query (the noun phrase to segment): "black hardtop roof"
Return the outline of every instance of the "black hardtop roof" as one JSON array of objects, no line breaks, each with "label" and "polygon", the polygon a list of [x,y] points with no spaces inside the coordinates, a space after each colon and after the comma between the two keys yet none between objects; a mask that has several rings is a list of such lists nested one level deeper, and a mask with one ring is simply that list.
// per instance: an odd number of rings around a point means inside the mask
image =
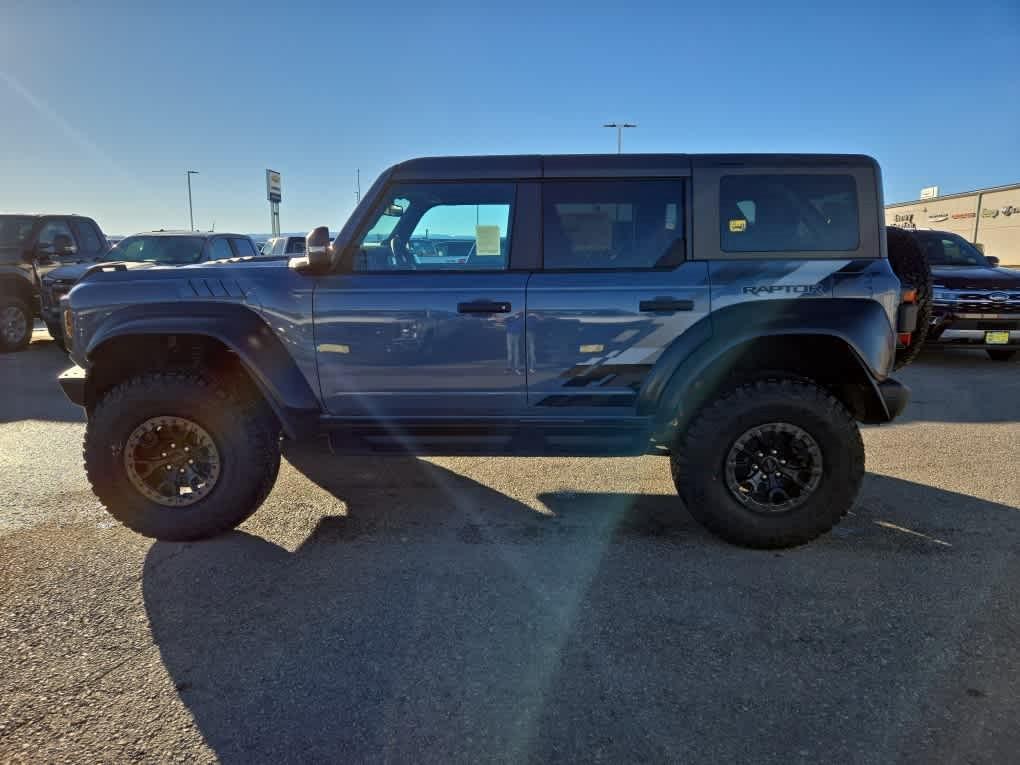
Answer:
[{"label": "black hardtop roof", "polygon": [[426,157],[411,159],[394,165],[388,171],[394,181],[457,179],[461,180],[562,178],[573,177],[664,177],[689,174],[694,167],[752,166],[773,167],[786,165],[797,167],[835,166],[840,167],[877,167],[876,161],[867,155],[853,154],[593,154],[589,155],[503,155]]}]

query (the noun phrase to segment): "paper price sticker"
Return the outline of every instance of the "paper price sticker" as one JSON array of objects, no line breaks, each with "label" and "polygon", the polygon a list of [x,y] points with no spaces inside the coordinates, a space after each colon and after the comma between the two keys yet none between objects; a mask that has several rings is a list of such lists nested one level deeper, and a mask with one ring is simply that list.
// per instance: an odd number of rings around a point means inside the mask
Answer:
[{"label": "paper price sticker", "polygon": [[501,233],[500,226],[496,225],[476,225],[476,252],[477,256],[494,256],[499,257],[501,254]]},{"label": "paper price sticker", "polygon": [[747,225],[747,221],[742,219],[731,219],[729,222],[729,230],[733,233],[740,233],[746,231]]}]

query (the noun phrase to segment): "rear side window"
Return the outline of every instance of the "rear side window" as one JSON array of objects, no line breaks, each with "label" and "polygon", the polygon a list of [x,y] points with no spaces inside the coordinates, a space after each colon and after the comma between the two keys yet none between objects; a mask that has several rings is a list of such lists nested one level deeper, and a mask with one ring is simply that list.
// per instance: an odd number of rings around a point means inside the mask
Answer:
[{"label": "rear side window", "polygon": [[845,251],[856,250],[859,245],[859,219],[856,182],[852,176],[815,174],[803,175],[724,175],[720,181],[720,229],[721,249],[725,252],[760,252]]},{"label": "rear side window", "polygon": [[543,186],[544,269],[551,270],[649,269],[675,267],[684,257],[684,204],[682,182],[674,180],[649,181],[580,181],[546,182]]},{"label": "rear side window", "polygon": [[303,238],[295,237],[288,238],[286,249],[286,254],[291,255],[300,255],[305,253],[305,241]]}]

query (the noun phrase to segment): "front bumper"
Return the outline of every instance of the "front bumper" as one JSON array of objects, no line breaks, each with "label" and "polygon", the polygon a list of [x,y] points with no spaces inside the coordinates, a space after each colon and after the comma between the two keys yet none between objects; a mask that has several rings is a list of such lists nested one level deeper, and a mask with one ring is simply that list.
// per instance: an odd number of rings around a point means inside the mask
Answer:
[{"label": "front bumper", "polygon": [[86,370],[76,365],[59,374],[58,381],[68,399],[73,403],[79,406],[86,407],[86,387],[87,375]]},{"label": "front bumper", "polygon": [[[976,348],[1013,349],[1020,347],[1020,312],[999,313],[959,311],[947,306],[936,306],[932,315],[928,338],[929,343],[941,345],[957,345]],[[1008,332],[1009,342],[1005,344],[999,343],[990,344],[986,342],[986,332]]]}]

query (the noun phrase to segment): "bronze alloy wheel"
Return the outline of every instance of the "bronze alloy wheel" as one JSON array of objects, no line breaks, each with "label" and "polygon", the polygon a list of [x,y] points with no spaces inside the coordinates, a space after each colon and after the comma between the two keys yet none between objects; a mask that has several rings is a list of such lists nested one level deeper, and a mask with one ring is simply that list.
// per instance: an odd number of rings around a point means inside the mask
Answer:
[{"label": "bronze alloy wheel", "polygon": [[805,503],[817,489],[821,481],[823,464],[821,451],[816,441],[806,431],[790,423],[776,422],[757,426],[746,431],[734,442],[727,455],[725,465],[726,485],[735,498],[749,509],[763,513],[779,513],[791,510]]},{"label": "bronze alloy wheel", "polygon": [[186,507],[199,502],[213,490],[220,476],[221,462],[219,451],[209,433],[196,423],[181,417],[163,416],[146,420],[132,431],[124,447],[123,458],[128,477],[134,488],[151,501],[167,507]]}]

